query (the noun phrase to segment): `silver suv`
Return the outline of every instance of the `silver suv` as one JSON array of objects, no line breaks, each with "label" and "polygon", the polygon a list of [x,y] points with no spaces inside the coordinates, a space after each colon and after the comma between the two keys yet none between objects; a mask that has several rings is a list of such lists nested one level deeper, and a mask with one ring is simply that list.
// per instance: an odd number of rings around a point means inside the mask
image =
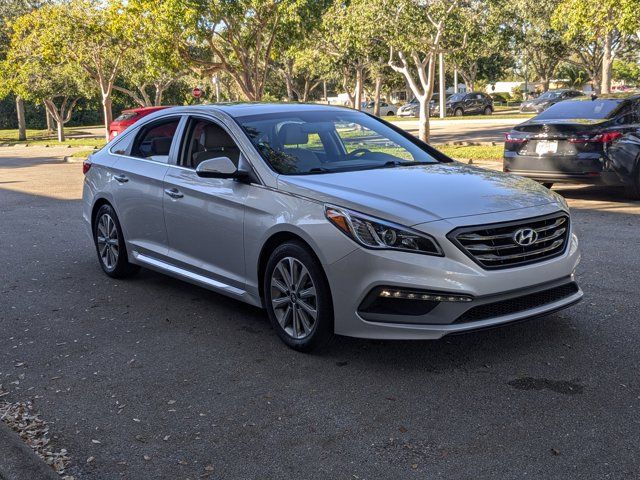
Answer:
[{"label": "silver suv", "polygon": [[134,274],[141,265],[266,309],[274,329],[287,345],[306,352],[325,343],[333,334],[382,339],[437,339],[447,334],[494,326],[554,312],[578,301],[583,296],[573,277],[580,256],[566,203],[561,197],[530,180],[457,163],[405,132],[371,115],[344,108],[315,105],[240,104],[170,108],[153,114],[130,127],[84,163],[83,215],[104,273],[115,278]]}]

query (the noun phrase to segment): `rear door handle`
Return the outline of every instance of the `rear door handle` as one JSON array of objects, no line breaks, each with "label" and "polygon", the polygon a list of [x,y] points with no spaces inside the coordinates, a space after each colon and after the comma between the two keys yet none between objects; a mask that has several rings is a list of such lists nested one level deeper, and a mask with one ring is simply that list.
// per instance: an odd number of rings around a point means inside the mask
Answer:
[{"label": "rear door handle", "polygon": [[120,175],[115,175],[114,178],[117,181],[121,183],[125,183],[129,181],[129,179],[123,174],[118,174]]},{"label": "rear door handle", "polygon": [[184,196],[178,189],[174,188],[169,188],[171,189],[166,189],[164,190],[166,194],[170,196],[171,198],[178,199],[183,197]]}]

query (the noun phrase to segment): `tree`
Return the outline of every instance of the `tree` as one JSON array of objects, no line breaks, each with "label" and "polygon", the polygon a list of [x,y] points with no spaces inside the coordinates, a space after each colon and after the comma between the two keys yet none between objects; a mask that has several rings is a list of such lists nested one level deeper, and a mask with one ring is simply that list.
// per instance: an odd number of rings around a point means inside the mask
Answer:
[{"label": "tree", "polygon": [[505,32],[505,24],[502,19],[504,10],[503,0],[479,1],[475,0],[470,2],[467,7],[468,14],[461,18],[464,22],[459,25],[459,31],[468,35],[465,49],[456,49],[447,56],[447,61],[453,65],[459,72],[468,91],[473,91],[477,80],[480,78],[486,81],[494,81],[505,69],[510,62],[502,53],[507,47],[507,36]]},{"label": "tree", "polygon": [[210,77],[223,71],[231,77],[244,97],[250,101],[260,101],[264,94],[274,55],[274,46],[278,36],[286,34],[285,25],[298,19],[303,12],[313,4],[313,0],[193,0],[189,2],[182,0],[135,0],[131,3],[146,9],[159,24],[160,34],[172,39],[176,44],[182,58],[195,73],[202,77]]},{"label": "tree", "polygon": [[419,102],[419,138],[424,141],[429,141],[429,103],[432,98],[435,80],[435,67],[439,53],[449,53],[463,47],[466,39],[458,33],[457,28],[461,21],[463,13],[459,0],[434,0],[427,2],[415,0],[401,0],[396,2],[380,1],[381,8],[377,24],[381,25],[383,20],[392,27],[384,31],[384,43],[389,46],[389,58],[388,63],[391,68],[404,76],[414,96]]},{"label": "tree", "polygon": [[378,39],[377,32],[379,26],[375,24],[375,4],[361,0],[354,0],[347,2],[335,1],[324,15],[320,36],[322,43],[322,49],[330,56],[333,68],[341,74],[342,89],[346,92],[351,107],[360,110],[362,104],[364,83],[366,79],[366,71],[376,56],[375,51]]},{"label": "tree", "polygon": [[100,93],[105,127],[105,137],[109,136],[109,125],[112,120],[112,95],[117,77],[128,52],[139,44],[137,37],[138,31],[138,16],[132,15],[127,3],[116,0],[105,2],[98,0],[69,0],[68,2],[46,6],[49,21],[38,32],[46,54],[61,61],[68,62],[78,67]]},{"label": "tree", "polygon": [[82,73],[73,65],[49,53],[41,41],[41,34],[50,20],[50,7],[43,7],[20,17],[13,24],[10,47],[2,67],[5,72],[3,76],[12,90],[22,98],[44,103],[47,112],[54,120],[57,126],[58,141],[64,141],[64,125],[70,120],[74,107],[80,96]]},{"label": "tree", "polygon": [[[0,4],[0,62],[4,59],[9,48],[11,33],[10,23],[15,19],[24,14],[40,6],[43,2],[35,0],[3,0]],[[20,95],[16,95],[16,111],[18,123],[18,140],[22,141],[26,140],[26,127],[24,105],[23,99]],[[0,98],[10,93],[5,81],[4,89],[2,86],[3,81],[0,77]]]},{"label": "tree", "polygon": [[530,66],[533,70],[537,79],[543,83],[543,89],[548,91],[550,80],[554,77],[557,68],[561,61],[567,56],[568,46],[560,29],[554,27],[551,23],[553,13],[561,0],[512,0],[506,5],[505,16],[512,19],[508,24],[513,34],[513,51],[521,50],[524,54],[522,62],[526,68]]},{"label": "tree", "polygon": [[618,48],[624,41],[624,36],[634,34],[640,27],[640,21],[638,14],[640,7],[640,0],[562,0],[553,17],[553,24],[559,29],[563,30],[565,39],[573,42],[579,39],[582,44],[597,44],[601,42],[601,78],[600,89],[602,93],[609,93],[611,89],[612,67]]}]

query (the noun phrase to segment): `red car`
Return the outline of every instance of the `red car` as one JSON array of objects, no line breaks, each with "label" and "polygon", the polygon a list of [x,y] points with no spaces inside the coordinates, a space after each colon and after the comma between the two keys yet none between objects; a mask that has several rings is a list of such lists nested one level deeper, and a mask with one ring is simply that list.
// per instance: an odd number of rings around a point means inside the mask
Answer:
[{"label": "red car", "polygon": [[109,139],[113,139],[117,135],[123,132],[128,127],[136,122],[145,116],[162,109],[168,108],[168,106],[156,106],[152,107],[145,107],[123,110],[119,116],[110,124],[109,133]]}]

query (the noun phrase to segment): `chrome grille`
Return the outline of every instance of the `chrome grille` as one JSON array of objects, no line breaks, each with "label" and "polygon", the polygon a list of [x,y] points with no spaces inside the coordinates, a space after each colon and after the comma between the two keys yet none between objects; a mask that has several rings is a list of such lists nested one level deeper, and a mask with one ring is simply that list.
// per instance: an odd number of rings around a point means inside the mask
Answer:
[{"label": "chrome grille", "polygon": [[[566,247],[570,225],[569,216],[563,212],[550,215],[511,222],[459,228],[448,234],[448,238],[466,254],[485,269],[498,269],[519,266],[549,259],[562,254]],[[534,230],[533,239],[529,245],[518,244],[515,238],[518,231]]]}]

